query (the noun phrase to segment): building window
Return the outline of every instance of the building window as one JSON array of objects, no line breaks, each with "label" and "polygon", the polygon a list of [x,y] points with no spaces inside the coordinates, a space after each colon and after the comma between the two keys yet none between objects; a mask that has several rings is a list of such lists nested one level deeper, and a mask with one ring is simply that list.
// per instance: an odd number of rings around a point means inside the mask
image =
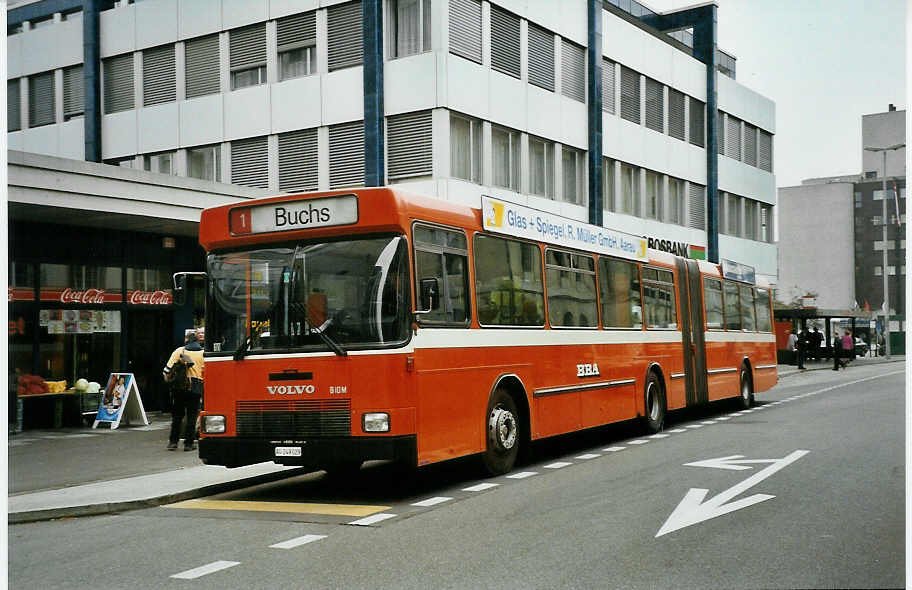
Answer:
[{"label": "building window", "polygon": [[757,165],[757,129],[756,127],[745,122],[744,127],[744,148],[743,161],[747,164],[756,167]]},{"label": "building window", "polygon": [[603,58],[602,63],[602,71],[601,75],[602,81],[602,110],[610,114],[616,114],[616,80],[615,63],[607,59]]},{"label": "building window", "polygon": [[751,240],[757,240],[757,202],[752,200],[746,199],[744,203],[744,216],[745,220],[744,237]]},{"label": "building window", "polygon": [[[884,196],[884,192],[882,189],[878,189],[873,191],[872,198],[873,201],[879,201],[883,200]],[[888,196],[890,196],[892,192],[893,191],[888,191]]]},{"label": "building window", "polygon": [[21,107],[20,82],[18,78],[7,82],[7,114],[8,132],[21,130]]},{"label": "building window", "polygon": [[[362,65],[363,61],[362,5],[361,0],[331,7],[327,10],[328,28],[328,68],[330,72],[341,69]],[[363,165],[362,167],[362,183],[363,181]]]},{"label": "building window", "polygon": [[532,23],[528,23],[528,75],[529,83],[549,91],[553,92],[555,88],[555,67],[554,44],[554,35],[549,31]]},{"label": "building window", "polygon": [[83,76],[83,66],[79,65],[63,69],[63,115],[65,121],[82,115],[84,111]]},{"label": "building window", "polygon": [[704,147],[705,143],[705,104],[698,100],[688,96],[689,102],[689,142],[693,145]]},{"label": "building window", "polygon": [[330,189],[355,186],[364,186],[364,124],[362,120],[354,122],[336,125],[329,128],[329,153]]},{"label": "building window", "polygon": [[874,276],[881,276],[883,275],[883,271],[882,266],[874,266]]},{"label": "building window", "polygon": [[741,236],[741,221],[740,217],[741,213],[740,209],[741,199],[739,196],[731,194],[727,194],[725,199],[727,211],[727,234],[733,236]]},{"label": "building window", "polygon": [[640,74],[624,66],[621,66],[621,117],[636,124],[641,124],[640,109]]},{"label": "building window", "polygon": [[763,130],[759,130],[758,147],[758,158],[759,168],[768,172],[772,172],[772,135]]},{"label": "building window", "polygon": [[197,179],[219,182],[221,178],[221,158],[220,145],[211,145],[187,149],[188,176]]},{"label": "building window", "polygon": [[760,204],[760,241],[768,243],[773,242],[772,227],[772,206],[763,204]]},{"label": "building window", "polygon": [[705,211],[706,187],[695,183],[690,182],[689,188],[689,215],[688,226],[695,229],[704,230],[706,229]]},{"label": "building window", "polygon": [[166,45],[142,51],[143,65],[143,106],[148,106],[176,101],[176,70],[174,45]]},{"label": "building window", "polygon": [[725,155],[726,133],[725,118],[725,114],[722,110],[717,110],[717,125],[716,129],[717,135],[717,151],[718,155]]},{"label": "building window", "polygon": [[584,156],[585,152],[564,146],[562,146],[562,167],[563,201],[579,205],[585,205],[585,160]]},{"label": "building window", "polygon": [[233,30],[229,32],[230,49],[231,89],[233,90],[266,83],[266,28],[265,23],[254,25]]},{"label": "building window", "polygon": [[564,39],[562,42],[562,84],[561,93],[565,96],[583,103],[586,103],[586,87],[585,66],[586,54],[584,48]]},{"label": "building window", "polygon": [[685,113],[686,95],[679,91],[669,88],[668,93],[669,110],[668,123],[668,131],[669,135],[682,141],[685,141]]},{"label": "building window", "polygon": [[521,75],[520,32],[520,18],[492,4],[490,13],[491,43],[491,67],[495,70],[519,79]]},{"label": "building window", "polygon": [[278,139],[279,174],[279,188],[283,191],[297,191],[316,190],[318,186],[318,164],[317,129],[305,129],[279,134]]},{"label": "building window", "polygon": [[482,124],[479,120],[456,115],[451,112],[450,119],[450,130],[451,176],[480,184],[482,180]]},{"label": "building window", "polygon": [[669,177],[668,182],[668,204],[665,219],[668,223],[683,225],[684,215],[684,181],[676,178]]},{"label": "building window", "polygon": [[431,11],[430,0],[388,0],[389,30],[389,57],[393,59],[430,51],[431,47]]},{"label": "building window", "polygon": [[387,179],[391,182],[432,176],[433,165],[432,119],[430,110],[397,115],[388,117],[386,123],[387,141]]},{"label": "building window", "polygon": [[655,172],[648,170],[645,172],[646,194],[646,217],[657,220],[662,218],[662,176]]},{"label": "building window", "polygon": [[605,206],[607,210],[613,212],[617,211],[617,201],[615,175],[617,166],[617,162],[610,158],[603,158],[603,198]]},{"label": "building window", "polygon": [[728,157],[739,161],[742,159],[741,146],[741,121],[737,118],[729,115],[727,119],[726,136],[726,147],[725,152]]},{"label": "building window", "polygon": [[144,169],[147,171],[170,175],[175,175],[176,171],[174,167],[174,152],[162,152],[164,153],[144,155]]},{"label": "building window", "polygon": [[133,109],[135,105],[134,98],[134,69],[133,54],[129,53],[103,60],[104,72],[104,112],[108,114]]},{"label": "building window", "polygon": [[520,132],[498,127],[492,127],[492,151],[493,173],[493,185],[518,191],[520,187]]},{"label": "building window", "polygon": [[55,102],[55,75],[54,71],[29,76],[29,127],[36,127],[56,123]]},{"label": "building window", "polygon": [[219,38],[217,34],[186,41],[185,54],[186,64],[185,79],[186,95],[187,99],[220,92],[220,86],[219,65],[220,61]]},{"label": "building window", "polygon": [[480,0],[449,0],[449,51],[453,54],[480,64],[483,62],[482,55],[482,9]]},{"label": "building window", "polygon": [[554,143],[540,138],[529,136],[529,193],[550,198],[554,198]]},{"label": "building window", "polygon": [[861,208],[863,205],[863,196],[862,192],[858,191],[857,191],[855,192],[854,193],[854,207],[857,208]]},{"label": "building window", "polygon": [[621,162],[620,166],[621,186],[621,192],[618,212],[623,214],[634,215],[638,214],[638,208],[640,188],[639,183],[639,168]]},{"label": "building window", "polygon": [[645,123],[646,127],[655,131],[662,133],[664,132],[664,93],[662,84],[648,77],[645,80]]},{"label": "building window", "polygon": [[277,20],[277,48],[279,67],[279,80],[285,80],[308,75],[316,73],[316,13],[312,11]]},{"label": "building window", "polygon": [[268,188],[268,157],[267,136],[231,141],[231,183],[241,185],[263,188]]}]

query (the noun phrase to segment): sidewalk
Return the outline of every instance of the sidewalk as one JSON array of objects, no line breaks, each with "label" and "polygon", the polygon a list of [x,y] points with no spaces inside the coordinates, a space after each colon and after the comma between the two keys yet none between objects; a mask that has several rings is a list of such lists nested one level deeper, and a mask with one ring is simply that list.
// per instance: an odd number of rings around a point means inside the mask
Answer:
[{"label": "sidewalk", "polygon": [[[834,367],[832,359],[817,360],[805,362],[805,370],[798,369],[796,365],[779,364],[777,371],[780,379],[808,371],[823,370],[830,370]],[[854,367],[886,363],[905,363],[905,355],[892,355],[888,361],[885,357],[859,357],[850,363],[846,370],[850,370]]]},{"label": "sidewalk", "polygon": [[[106,428],[66,428],[50,430],[30,430],[9,436],[8,519],[11,524],[65,517],[95,515],[161,505],[271,481],[304,473],[302,468],[281,466],[270,462],[235,469],[201,464],[197,452],[166,451],[170,415],[151,413],[149,426],[123,426],[113,431]],[[809,371],[832,369],[832,362],[818,361],[806,363],[807,371],[799,371],[796,366],[779,365],[779,378],[784,378]],[[889,362],[882,357],[857,359],[848,369],[859,366]],[[890,362],[903,363],[905,356],[893,356]]]}]

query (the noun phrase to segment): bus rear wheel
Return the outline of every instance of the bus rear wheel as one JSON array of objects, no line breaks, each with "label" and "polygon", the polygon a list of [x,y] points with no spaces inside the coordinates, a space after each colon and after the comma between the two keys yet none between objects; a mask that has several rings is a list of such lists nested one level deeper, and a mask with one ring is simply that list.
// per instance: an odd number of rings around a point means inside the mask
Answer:
[{"label": "bus rear wheel", "polygon": [[482,456],[482,462],[485,469],[490,475],[500,475],[508,472],[512,469],[518,455],[521,437],[519,415],[515,403],[510,395],[504,389],[498,388],[493,394],[488,406],[485,425],[486,435],[486,448]]},{"label": "bus rear wheel", "polygon": [[649,433],[658,433],[663,429],[666,412],[666,401],[663,387],[661,381],[655,372],[650,371],[647,377],[644,389],[645,403],[645,420],[646,428]]},{"label": "bus rear wheel", "polygon": [[742,409],[748,409],[754,404],[754,397],[751,378],[748,372],[745,368],[742,368],[740,379],[740,391],[739,404]]}]

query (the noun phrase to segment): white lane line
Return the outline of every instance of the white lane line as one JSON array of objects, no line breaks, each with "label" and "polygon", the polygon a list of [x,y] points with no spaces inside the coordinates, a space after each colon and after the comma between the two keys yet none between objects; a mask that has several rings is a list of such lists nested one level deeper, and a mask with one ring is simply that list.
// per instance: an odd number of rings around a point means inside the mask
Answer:
[{"label": "white lane line", "polygon": [[290,549],[309,543],[323,539],[327,537],[326,535],[321,535],[310,534],[295,538],[282,542],[271,545],[268,547],[279,549]]},{"label": "white lane line", "polygon": [[666,431],[669,433],[683,433],[687,431],[684,429],[679,428],[677,429]]},{"label": "white lane line", "polygon": [[730,416],[723,416],[715,418],[715,420],[720,421],[726,421],[730,419]]},{"label": "white lane line", "polygon": [[171,578],[184,579],[190,580],[199,578],[206,575],[235,566],[240,564],[241,562],[220,560],[215,562],[176,574],[170,576]]},{"label": "white lane line", "polygon": [[749,410],[744,410],[740,413],[743,414],[748,414],[753,412],[755,410],[751,409],[747,409]]},{"label": "white lane line", "polygon": [[704,426],[701,424],[695,424],[691,425],[687,425],[686,428],[691,429],[703,428],[702,427]]},{"label": "white lane line", "polygon": [[61,439],[84,438],[99,436],[96,434],[90,434],[82,433],[80,434],[62,434],[42,436],[39,438],[49,440]]},{"label": "white lane line", "polygon": [[707,420],[709,421],[705,421],[701,422],[701,424],[706,425],[711,425],[716,424],[716,421],[712,420]]},{"label": "white lane line", "polygon": [[588,453],[576,457],[576,459],[586,460],[601,457],[601,454]]},{"label": "white lane line", "polygon": [[394,518],[398,515],[386,513],[379,513],[354,521],[347,523],[351,525],[362,526],[367,526],[389,519]]},{"label": "white lane line", "polygon": [[418,502],[412,503],[412,506],[428,507],[443,503],[453,499],[452,497],[434,497]]},{"label": "white lane line", "polygon": [[621,451],[626,449],[626,447],[625,447],[614,446],[603,449],[603,452],[612,452],[612,453]]},{"label": "white lane line", "polygon": [[513,479],[522,479],[537,475],[537,472],[519,472],[511,475],[507,475],[506,478]]},{"label": "white lane line", "polygon": [[636,439],[638,440],[629,441],[628,445],[629,444],[636,445],[641,445],[646,444],[651,441],[644,439]]},{"label": "white lane line", "polygon": [[667,434],[660,433],[649,436],[650,439],[660,439],[667,438],[671,435]]},{"label": "white lane line", "polygon": [[465,488],[461,491],[466,491],[475,492],[482,491],[496,487],[500,485],[496,483],[481,483],[476,485]]},{"label": "white lane line", "polygon": [[545,464],[544,468],[549,469],[560,469],[573,464],[572,462],[559,462],[561,461],[553,463],[546,465]]}]

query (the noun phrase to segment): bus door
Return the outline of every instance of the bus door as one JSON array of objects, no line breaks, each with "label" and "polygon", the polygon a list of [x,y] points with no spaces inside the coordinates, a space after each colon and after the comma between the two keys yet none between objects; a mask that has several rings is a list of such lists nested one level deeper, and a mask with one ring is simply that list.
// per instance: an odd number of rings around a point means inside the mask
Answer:
[{"label": "bus door", "polygon": [[677,258],[676,263],[679,279],[678,283],[679,291],[678,296],[681,303],[681,321],[686,397],[686,406],[708,403],[708,394],[705,349],[705,333],[701,292],[701,276],[696,261]]}]

